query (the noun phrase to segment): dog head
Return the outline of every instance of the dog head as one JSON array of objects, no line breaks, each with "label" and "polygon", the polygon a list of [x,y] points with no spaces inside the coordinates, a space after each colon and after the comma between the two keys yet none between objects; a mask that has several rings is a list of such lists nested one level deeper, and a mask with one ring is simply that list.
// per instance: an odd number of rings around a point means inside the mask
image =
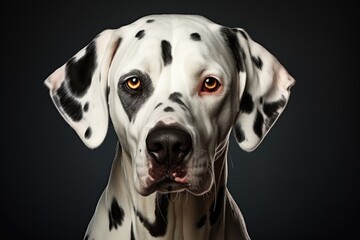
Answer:
[{"label": "dog head", "polygon": [[133,178],[136,190],[144,196],[156,191],[169,192],[186,190],[197,195],[207,193],[214,182],[214,162],[226,153],[229,134],[232,128],[241,148],[250,152],[258,146],[286,106],[294,80],[272,54],[251,39],[243,29],[223,27],[200,16],[180,15],[159,15],[144,17],[129,25],[113,30],[107,30],[99,34],[96,38],[47,78],[45,83],[50,90],[50,96],[60,113],[88,147],[95,148],[101,144],[107,132],[109,114],[123,151],[133,166]]}]

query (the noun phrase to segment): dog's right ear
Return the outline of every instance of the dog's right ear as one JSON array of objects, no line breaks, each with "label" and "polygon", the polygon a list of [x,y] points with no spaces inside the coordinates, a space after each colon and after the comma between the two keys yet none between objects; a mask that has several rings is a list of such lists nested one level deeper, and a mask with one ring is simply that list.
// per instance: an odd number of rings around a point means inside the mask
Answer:
[{"label": "dog's right ear", "polygon": [[96,148],[102,143],[106,135],[108,126],[108,107],[107,100],[108,78],[108,73],[112,59],[121,41],[114,30],[106,30],[101,33],[92,41],[47,78],[44,83],[49,88],[51,97],[55,105],[59,112],[71,127],[75,130],[87,147],[91,148]]}]

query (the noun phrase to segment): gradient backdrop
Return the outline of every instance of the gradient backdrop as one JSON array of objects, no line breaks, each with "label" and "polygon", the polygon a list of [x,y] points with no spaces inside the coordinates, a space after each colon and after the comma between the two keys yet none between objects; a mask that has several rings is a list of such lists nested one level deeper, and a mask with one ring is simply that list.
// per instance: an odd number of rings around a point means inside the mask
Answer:
[{"label": "gradient backdrop", "polygon": [[358,118],[354,115],[359,112],[358,97],[360,79],[358,73],[359,39],[354,35],[360,30],[355,25],[356,6],[336,3],[305,1],[279,3],[272,1],[218,1],[214,3],[207,1],[117,1],[107,2],[99,0],[95,3],[75,1],[71,3],[47,1],[41,4],[37,1],[21,4],[15,1],[11,7],[8,3],[1,3],[1,90],[1,123],[0,198],[0,239],[82,239],[99,197],[106,186],[115,149],[116,137],[111,128],[105,141],[98,149],[88,150],[73,130],[66,124],[53,105],[43,82],[47,77],[104,29],[120,27],[148,14],[161,13],[189,13],[203,15],[216,22],[231,27],[244,27],[250,36],[271,51],[297,80],[288,107],[257,150],[248,154],[238,148],[232,135],[229,157],[229,187],[244,215],[250,235],[254,240],[275,239],[359,239],[360,218],[359,205],[360,176],[358,139],[359,129]]}]

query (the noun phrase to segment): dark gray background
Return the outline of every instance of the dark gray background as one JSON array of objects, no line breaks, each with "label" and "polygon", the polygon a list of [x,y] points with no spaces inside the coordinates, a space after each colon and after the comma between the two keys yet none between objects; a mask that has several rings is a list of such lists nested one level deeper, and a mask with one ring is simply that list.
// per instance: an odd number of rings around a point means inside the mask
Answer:
[{"label": "dark gray background", "polygon": [[8,3],[1,3],[1,51],[2,55],[1,72],[1,106],[2,114],[0,182],[1,189],[0,220],[0,239],[82,239],[99,197],[106,185],[114,153],[116,139],[112,129],[102,146],[94,150],[87,149],[71,128],[63,120],[53,105],[43,84],[44,79],[96,36],[101,31],[108,28],[116,28],[129,23],[145,15],[156,13],[190,13],[203,15],[218,23],[232,27],[243,27],[257,41],[273,53],[297,80],[288,107],[262,144],[255,152],[245,153],[236,146],[232,135],[229,162],[229,187],[244,215],[250,235],[254,240],[269,239],[359,239],[360,216],[359,207],[359,147],[356,138],[359,133],[358,118],[354,115],[359,111],[358,100],[359,82],[358,71],[359,39],[355,35],[359,28],[355,26],[355,6],[337,3],[305,1],[289,1],[285,4],[272,1],[220,1],[213,3],[206,1],[141,1],[103,2],[75,1],[71,3],[47,1],[43,3],[32,1],[24,5],[15,1],[11,7]]}]

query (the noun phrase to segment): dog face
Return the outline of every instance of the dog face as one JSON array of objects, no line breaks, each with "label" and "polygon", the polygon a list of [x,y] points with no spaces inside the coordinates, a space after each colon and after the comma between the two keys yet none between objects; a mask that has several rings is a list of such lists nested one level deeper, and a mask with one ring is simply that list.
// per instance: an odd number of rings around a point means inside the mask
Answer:
[{"label": "dog face", "polygon": [[205,194],[211,187],[214,180],[214,162],[226,153],[228,137],[232,127],[239,145],[245,150],[250,151],[256,148],[286,106],[294,80],[270,53],[254,41],[241,29],[232,29],[218,25],[202,17],[183,15],[159,15],[142,18],[131,24],[115,30],[107,30],[98,35],[93,41],[52,74],[44,83],[50,88],[50,94],[57,108],[64,118],[75,130],[87,146],[94,148],[101,144],[107,132],[108,114],[110,116],[122,147],[123,159],[130,161],[132,165],[135,188],[141,195],[148,195],[155,191],[170,192],[186,190],[196,195]]}]

